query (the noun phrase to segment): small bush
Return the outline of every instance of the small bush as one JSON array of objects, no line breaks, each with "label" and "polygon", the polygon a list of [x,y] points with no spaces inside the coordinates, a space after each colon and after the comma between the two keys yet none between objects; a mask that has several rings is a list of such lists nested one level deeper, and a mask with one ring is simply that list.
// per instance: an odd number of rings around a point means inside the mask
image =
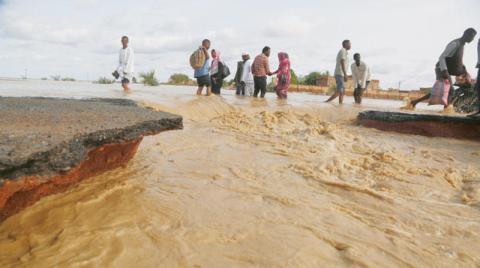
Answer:
[{"label": "small bush", "polygon": [[187,74],[176,73],[174,74],[172,74],[169,79],[169,83],[174,84],[187,84],[191,81]]},{"label": "small bush", "polygon": [[44,77],[42,78],[40,79],[45,81],[46,80],[48,80],[48,78]]},{"label": "small bush", "polygon": [[66,77],[64,78],[62,78],[61,81],[71,81],[72,82],[76,80],[74,78]]},{"label": "small bush", "polygon": [[115,80],[111,79],[113,80],[111,80],[105,77],[101,77],[96,81],[93,83],[100,84],[111,84],[115,83]]},{"label": "small bush", "polygon": [[160,84],[155,76],[155,72],[153,69],[152,71],[144,73],[141,73],[140,76],[142,78],[142,82],[144,85],[153,86],[157,86]]}]

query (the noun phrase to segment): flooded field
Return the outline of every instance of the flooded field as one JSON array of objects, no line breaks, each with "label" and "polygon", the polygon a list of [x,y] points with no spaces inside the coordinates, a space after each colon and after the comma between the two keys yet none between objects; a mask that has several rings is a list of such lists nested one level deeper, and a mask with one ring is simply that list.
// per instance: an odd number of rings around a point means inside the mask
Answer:
[{"label": "flooded field", "polygon": [[[128,166],[91,179],[64,193],[48,197],[0,224],[0,267],[244,267],[480,267],[480,143],[442,138],[432,138],[384,132],[357,126],[355,120],[357,113],[365,109],[398,110],[402,102],[365,99],[363,106],[354,106],[352,98],[347,98],[344,106],[321,103],[328,97],[304,94],[290,94],[288,102],[278,102],[271,93],[265,101],[233,96],[233,91],[226,91],[223,97],[194,97],[194,87],[151,87],[135,86],[130,94],[124,94],[118,85],[105,86],[88,83],[25,81],[0,81],[0,96],[90,97],[129,98],[155,109],[176,113],[184,116],[185,129],[145,138],[135,158]],[[418,105],[423,112],[439,112],[442,107],[430,108]]]}]

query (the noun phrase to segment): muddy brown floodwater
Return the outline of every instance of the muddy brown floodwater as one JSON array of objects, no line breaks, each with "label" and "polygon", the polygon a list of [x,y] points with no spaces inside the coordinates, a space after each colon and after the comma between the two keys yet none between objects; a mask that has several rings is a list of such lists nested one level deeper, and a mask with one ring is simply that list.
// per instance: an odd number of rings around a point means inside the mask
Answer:
[{"label": "muddy brown floodwater", "polygon": [[[136,156],[126,168],[112,171],[84,182],[67,192],[48,197],[0,224],[0,267],[307,267],[480,267],[480,143],[442,138],[432,138],[384,132],[357,126],[354,119],[360,107],[319,104],[325,97],[292,94],[288,104],[269,99],[265,102],[233,97],[229,92],[225,98],[192,96],[193,89],[150,89],[141,87],[125,97],[144,102],[147,106],[183,115],[185,129],[145,138]],[[121,93],[113,88],[80,89],[74,95],[67,89],[51,84],[21,86],[1,82],[9,95],[25,95],[40,94],[53,86],[51,95],[80,97],[99,96],[118,97]],[[392,102],[378,107],[392,106],[394,110],[402,104]],[[367,101],[365,106],[375,106],[375,101]]]}]

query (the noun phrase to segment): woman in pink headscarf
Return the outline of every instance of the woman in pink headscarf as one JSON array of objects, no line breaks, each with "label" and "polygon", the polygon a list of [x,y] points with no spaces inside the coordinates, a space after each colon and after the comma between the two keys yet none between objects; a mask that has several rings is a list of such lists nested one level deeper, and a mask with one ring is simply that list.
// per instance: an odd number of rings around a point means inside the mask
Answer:
[{"label": "woman in pink headscarf", "polygon": [[223,85],[224,79],[224,71],[225,65],[220,56],[220,52],[217,50],[212,50],[211,54],[213,59],[212,62],[210,70],[211,81],[212,87],[212,93],[218,95],[222,94],[221,93],[221,89]]},{"label": "woman in pink headscarf", "polygon": [[275,89],[277,94],[280,99],[286,99],[289,86],[290,86],[291,78],[290,66],[290,62],[288,54],[284,52],[280,52],[279,54],[278,52],[279,63],[279,67],[277,71],[273,73],[278,75],[277,76],[277,85]]}]

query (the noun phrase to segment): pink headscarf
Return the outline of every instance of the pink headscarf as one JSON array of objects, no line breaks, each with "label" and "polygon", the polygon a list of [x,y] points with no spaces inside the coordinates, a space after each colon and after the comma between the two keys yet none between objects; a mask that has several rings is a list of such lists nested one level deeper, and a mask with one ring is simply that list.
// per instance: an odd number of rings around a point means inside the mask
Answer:
[{"label": "pink headscarf", "polygon": [[210,72],[211,75],[218,73],[218,68],[219,62],[221,62],[222,61],[220,55],[221,54],[220,51],[216,50],[215,49],[216,54],[212,61]]},{"label": "pink headscarf", "polygon": [[281,75],[286,75],[288,80],[290,80],[291,75],[290,70],[290,62],[288,54],[284,52],[280,52],[279,54],[278,52],[279,65],[278,74],[279,78]]}]

